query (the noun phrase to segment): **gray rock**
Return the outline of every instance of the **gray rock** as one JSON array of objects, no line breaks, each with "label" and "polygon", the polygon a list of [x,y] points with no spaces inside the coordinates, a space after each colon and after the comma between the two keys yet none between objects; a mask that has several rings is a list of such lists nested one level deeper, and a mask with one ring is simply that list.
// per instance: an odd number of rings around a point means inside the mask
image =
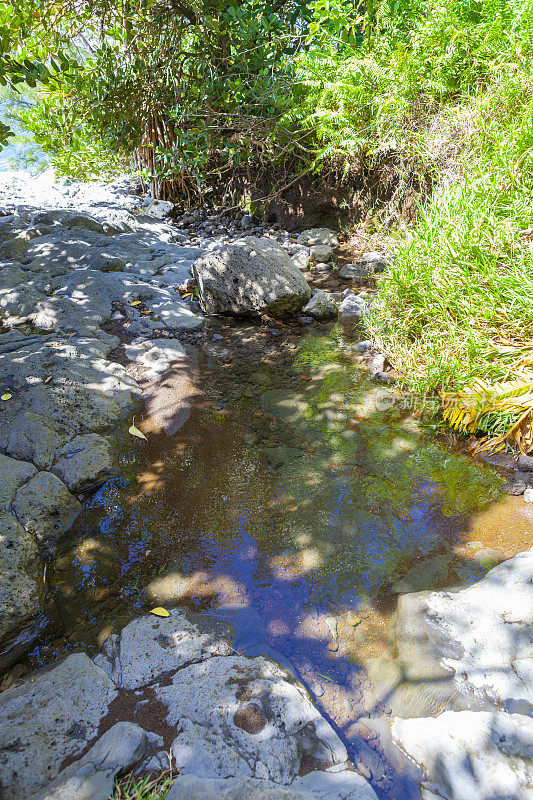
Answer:
[{"label": "gray rock", "polygon": [[502,491],[512,496],[518,496],[523,495],[528,485],[522,480],[518,480],[514,479],[502,485]]},{"label": "gray rock", "polygon": [[533,623],[533,549],[520,554],[492,569],[483,580],[456,593],[440,592],[431,593],[424,602],[426,615],[430,623],[432,639],[443,654],[442,665],[454,671],[458,679],[467,683],[476,694],[500,705],[509,712],[529,713],[533,712],[533,649],[529,632]]},{"label": "gray rock", "polygon": [[368,305],[364,299],[354,294],[350,294],[343,299],[338,308],[338,312],[342,314],[352,314],[358,317],[360,317],[368,311]]},{"label": "gray rock", "polygon": [[304,271],[308,270],[310,261],[310,252],[308,248],[302,248],[294,253],[291,259],[293,263],[299,270]]},{"label": "gray rock", "polygon": [[319,244],[311,247],[310,250],[310,260],[317,262],[325,263],[329,262],[333,253],[333,249],[331,246],[323,244]]},{"label": "gray rock", "polygon": [[46,299],[45,295],[37,289],[30,282],[13,288],[0,289],[0,319],[4,321],[7,325],[14,325],[22,323],[32,318],[38,305]]},{"label": "gray rock", "polygon": [[39,212],[32,217],[31,224],[34,226],[39,226],[64,228],[68,229],[77,227],[92,231],[99,233],[104,233],[104,226],[100,221],[91,215],[75,211],[65,210],[52,210]]},{"label": "gray rock", "polygon": [[524,454],[520,454],[518,457],[518,468],[527,472],[533,472],[533,456]]},{"label": "gray rock", "polygon": [[377,800],[377,795],[361,774],[350,769],[342,769],[332,768],[328,770],[314,770],[295,780],[290,787],[300,791],[308,792],[310,797],[316,800]]},{"label": "gray rock", "polygon": [[8,510],[15,495],[16,490],[36,474],[37,470],[33,465],[23,461],[12,459],[0,453],[0,513]]},{"label": "gray rock", "polygon": [[116,775],[135,765],[143,757],[147,744],[147,737],[144,730],[131,722],[118,722],[104,734],[83,757],[64,769],[52,783],[33,795],[30,800],[108,800],[112,794]]},{"label": "gray rock", "polygon": [[329,318],[337,315],[338,311],[338,308],[334,298],[331,294],[318,289],[301,311],[303,313],[319,319],[322,318]]},{"label": "gray rock", "polygon": [[57,451],[52,471],[63,481],[71,492],[76,493],[83,491],[104,481],[116,471],[117,467],[113,452],[113,448],[108,440],[97,434],[87,434],[76,437]]},{"label": "gray rock", "polygon": [[364,253],[362,259],[364,265],[368,267],[376,273],[380,273],[386,270],[389,264],[389,260],[387,256],[375,251]]},{"label": "gray rock", "polygon": [[368,267],[359,265],[349,264],[345,264],[339,271],[339,276],[345,279],[353,281],[358,285],[363,285],[368,282],[368,281],[371,276],[371,271]]},{"label": "gray rock", "polygon": [[297,237],[297,243],[306,246],[310,247],[314,245],[327,245],[333,248],[339,246],[339,241],[335,232],[327,228],[315,228],[304,231]]},{"label": "gray rock", "polygon": [[371,373],[375,374],[383,372],[385,365],[386,360],[385,357],[382,353],[376,353],[372,359],[371,368]]},{"label": "gray rock", "polygon": [[153,379],[164,373],[171,365],[177,361],[181,361],[186,357],[186,353],[181,343],[177,340],[156,338],[139,342],[133,342],[132,344],[125,346],[125,353],[128,358],[146,368],[146,376]]},{"label": "gray rock", "polygon": [[31,461],[42,470],[50,467],[56,450],[62,446],[66,439],[66,434],[60,432],[46,416],[28,411],[23,411],[14,417],[7,431],[6,451],[13,456]]},{"label": "gray rock", "polygon": [[[38,553],[37,545],[32,535],[25,530],[12,514],[2,511],[0,515],[0,642],[19,633],[28,623],[38,615],[41,609],[44,591],[43,574],[43,565]],[[5,652],[0,657],[0,664],[6,665],[19,652],[9,654],[11,642],[5,642],[1,649]]]},{"label": "gray rock", "polygon": [[[190,305],[183,301],[178,300],[162,304],[154,309],[156,317],[161,320],[164,326],[172,329],[183,328],[191,329],[197,327],[202,324],[202,317],[194,313]],[[148,305],[153,306],[153,304]]]},{"label": "gray rock", "polygon": [[530,800],[532,796],[533,778],[533,720],[525,716],[500,712],[446,711],[436,718],[408,719],[395,719],[391,727],[393,737],[402,749],[421,766],[426,777],[425,788],[448,800],[493,800],[497,798],[511,798],[515,800]]},{"label": "gray rock", "polygon": [[289,786],[281,786],[271,781],[245,777],[222,779],[209,779],[188,775],[178,776],[165,800],[244,800],[318,800],[377,800],[377,796],[363,777],[354,772],[343,770],[338,772],[312,772],[302,778],[298,778]]},{"label": "gray rock", "polygon": [[[411,681],[417,680],[425,685],[425,692],[435,696],[435,708],[445,699],[451,709],[462,710],[475,704],[482,710],[496,706],[510,712],[530,714],[533,708],[533,663],[530,631],[533,620],[533,550],[520,554],[490,570],[482,580],[459,591],[427,592],[401,595],[398,604],[396,627],[396,643],[402,664],[401,671]],[[409,713],[395,712],[399,716],[420,716],[427,712],[411,709]],[[452,677],[459,683],[460,692],[453,686]]]},{"label": "gray rock", "polygon": [[310,297],[311,292],[307,283],[286,252],[273,240],[249,237],[208,254],[194,264],[194,273],[199,289],[203,309],[209,314],[258,315],[267,313],[277,317],[299,311]]},{"label": "gray rock", "polygon": [[183,774],[190,774],[208,778],[247,776],[289,785],[299,775],[302,763],[324,767],[336,765],[349,766],[348,755],[341,741],[318,711],[301,685],[276,663],[263,657],[249,658],[234,655],[211,658],[179,670],[168,684],[154,687],[155,695],[167,708],[167,722],[180,732],[171,746],[177,769]]},{"label": "gray rock", "polygon": [[39,539],[45,539],[58,536],[70,527],[82,508],[81,504],[69,493],[65,485],[57,476],[47,472],[39,472],[17,491],[12,505],[14,514],[27,531],[33,534]]},{"label": "gray rock", "polygon": [[228,627],[213,623],[196,615],[176,609],[170,612],[170,618],[160,618],[153,615],[147,615],[132,621],[118,634],[111,635],[105,642],[100,653],[95,659],[95,663],[103,669],[120,688],[133,689],[153,682],[166,673],[174,671],[194,662],[209,658],[214,655],[226,655],[232,651],[224,637],[232,639],[232,631]]},{"label": "gray rock", "polygon": [[103,672],[97,668],[84,653],[70,656],[58,665],[47,671],[35,674],[23,684],[9,689],[0,695],[0,786],[4,797],[14,800],[27,800],[28,796],[55,779],[64,760],[81,754],[86,749],[86,743],[95,737],[101,720],[107,713],[109,704],[117,695],[115,687]]},{"label": "gray rock", "polygon": [[174,206],[170,201],[157,200],[153,200],[146,209],[145,214],[153,216],[159,219],[162,219],[168,215],[172,210]]}]

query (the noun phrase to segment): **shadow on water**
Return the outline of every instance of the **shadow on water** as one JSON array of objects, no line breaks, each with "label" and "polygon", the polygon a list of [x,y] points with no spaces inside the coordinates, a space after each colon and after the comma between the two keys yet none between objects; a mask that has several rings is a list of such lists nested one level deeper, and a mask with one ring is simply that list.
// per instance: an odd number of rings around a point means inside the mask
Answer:
[{"label": "shadow on water", "polygon": [[469,544],[477,515],[500,500],[500,476],[422,435],[410,416],[397,408],[379,411],[382,390],[368,383],[340,345],[338,329],[326,337],[310,335],[295,346],[290,335],[281,334],[291,346],[257,361],[251,348],[248,361],[224,344],[210,345],[202,363],[201,395],[188,421],[174,436],[151,435],[147,443],[131,443],[120,477],[109,482],[91,497],[82,516],[51,558],[49,578],[62,635],[43,644],[30,655],[35,664],[81,646],[93,649],[112,632],[153,605],[184,605],[230,622],[236,630],[234,648],[245,655],[268,654],[285,665],[308,687],[321,711],[328,717],[345,742],[355,764],[368,774],[381,796],[406,800],[420,795],[415,777],[392,766],[369,720],[391,715],[387,692],[375,692],[366,668],[391,650],[389,624],[400,592],[464,583],[482,577],[489,567]]}]

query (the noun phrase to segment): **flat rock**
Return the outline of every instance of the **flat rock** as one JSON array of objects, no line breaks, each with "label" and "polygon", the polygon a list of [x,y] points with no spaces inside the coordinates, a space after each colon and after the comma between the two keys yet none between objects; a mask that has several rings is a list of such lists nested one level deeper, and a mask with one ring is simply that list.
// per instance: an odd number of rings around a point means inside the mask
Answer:
[{"label": "flat rock", "polygon": [[176,609],[171,611],[169,618],[160,618],[153,615],[147,615],[132,621],[118,634],[111,635],[105,642],[95,661],[114,682],[119,688],[132,689],[151,683],[167,673],[181,668],[189,664],[209,658],[214,655],[228,655],[232,650],[225,638],[231,640],[233,635],[231,628],[210,621],[191,613]]},{"label": "flat rock", "polygon": [[33,795],[29,800],[109,800],[112,794],[116,775],[137,764],[144,754],[147,744],[147,737],[144,730],[131,722],[118,722],[104,734],[83,757],[64,769],[52,783]]},{"label": "flat rock", "polygon": [[35,674],[27,682],[7,690],[0,695],[0,795],[11,800],[24,800],[56,778],[65,759],[77,756],[96,735],[100,721],[106,715],[109,703],[116,697],[117,692],[112,682],[84,653],[70,656],[58,665],[47,671]]},{"label": "flat rock", "polygon": [[6,440],[5,449],[9,454],[32,461],[39,469],[46,469],[50,467],[56,450],[62,446],[66,438],[66,434],[56,427],[49,417],[23,409],[19,413],[14,415],[5,432]]},{"label": "flat rock", "polygon": [[480,581],[458,592],[433,592],[424,599],[425,615],[429,622],[431,637],[442,657],[442,664],[454,672],[458,680],[467,683],[475,694],[502,706],[506,711],[531,714],[533,710],[533,646],[530,629],[533,624],[533,548],[514,557],[495,567]]},{"label": "flat rock", "polygon": [[104,481],[116,471],[117,467],[111,444],[109,440],[97,434],[86,434],[74,438],[56,452],[52,472],[59,477],[71,492],[75,493],[83,491]]},{"label": "flat rock", "polygon": [[209,314],[251,315],[256,316],[266,313],[276,317],[298,312],[309,299],[311,292],[307,283],[284,249],[273,240],[249,237],[211,252],[194,263],[194,276],[198,285],[203,309]]},{"label": "flat rock", "polygon": [[207,659],[179,670],[168,684],[154,687],[155,695],[167,708],[167,722],[180,732],[171,746],[176,765],[182,774],[191,774],[208,778],[248,776],[290,785],[299,774],[303,763],[308,768],[324,768],[334,765],[348,766],[348,755],[340,739],[315,707],[304,689],[278,664],[264,657],[248,658],[232,655]]},{"label": "flat rock", "polygon": [[17,491],[12,506],[14,514],[25,529],[41,540],[58,536],[69,528],[82,508],[81,504],[70,494],[65,485],[57,476],[48,472],[39,472]]},{"label": "flat rock", "polygon": [[155,378],[162,374],[176,361],[180,361],[186,357],[186,352],[182,344],[177,340],[157,338],[138,342],[125,346],[125,351],[126,355],[130,360],[139,364],[146,368],[146,377]]},{"label": "flat rock", "polygon": [[316,245],[327,245],[333,248],[339,246],[339,241],[337,236],[334,231],[328,228],[314,228],[302,232],[297,239],[297,243],[309,247]]},{"label": "flat rock", "polygon": [[271,781],[245,777],[225,779],[209,779],[188,775],[178,776],[165,800],[244,800],[318,800],[377,800],[377,796],[363,777],[354,772],[344,770],[336,773],[320,772],[310,773],[302,778],[298,778],[289,786],[281,786]]},{"label": "flat rock", "polygon": [[518,800],[530,800],[533,795],[533,719],[522,715],[501,712],[447,711],[434,718],[395,719],[391,726],[393,738],[404,751],[420,765],[426,777],[425,787],[439,798],[450,800],[491,800],[495,798]]}]

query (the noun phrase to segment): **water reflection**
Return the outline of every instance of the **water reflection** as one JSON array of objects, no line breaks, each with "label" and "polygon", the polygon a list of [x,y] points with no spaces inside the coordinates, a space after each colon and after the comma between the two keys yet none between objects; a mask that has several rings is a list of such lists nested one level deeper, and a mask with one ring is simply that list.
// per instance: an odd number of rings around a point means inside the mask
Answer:
[{"label": "water reflection", "polygon": [[[151,605],[185,604],[231,622],[236,630],[235,648],[246,655],[269,654],[288,666],[308,685],[320,707],[344,737],[355,764],[365,764],[382,795],[397,791],[403,776],[392,771],[374,734],[360,721],[368,718],[368,697],[373,697],[364,666],[383,654],[388,642],[388,625],[395,600],[395,586],[419,563],[431,557],[441,559],[419,588],[450,584],[486,570],[453,551],[466,540],[473,515],[498,499],[500,479],[491,471],[424,439],[409,420],[395,413],[375,410],[375,388],[366,383],[332,337],[309,337],[295,356],[279,365],[219,370],[207,385],[205,398],[175,437],[151,436],[147,445],[134,443],[137,458],[126,460],[121,476],[94,494],[49,571],[64,634],[46,644],[46,658],[83,645],[95,648],[108,634]],[[408,782],[401,785],[402,800],[418,795]],[[377,700],[371,713],[387,715],[387,707]],[[42,648],[32,653],[35,662],[44,657]]]}]

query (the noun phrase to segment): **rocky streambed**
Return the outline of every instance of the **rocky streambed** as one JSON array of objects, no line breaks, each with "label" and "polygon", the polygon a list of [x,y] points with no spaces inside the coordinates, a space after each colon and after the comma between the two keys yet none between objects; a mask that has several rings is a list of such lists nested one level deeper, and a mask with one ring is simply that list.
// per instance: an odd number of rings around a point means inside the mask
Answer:
[{"label": "rocky streambed", "polygon": [[[375,274],[387,268],[388,253],[338,250],[338,238],[326,228],[290,233],[243,215],[197,214],[162,220],[165,206],[144,199],[127,180],[122,185],[55,188],[47,199],[31,197],[31,185],[13,185],[4,192],[0,231],[0,473],[0,564],[0,663],[5,675],[0,696],[0,797],[109,798],[116,775],[125,771],[160,772],[171,766],[176,780],[167,797],[392,798],[524,798],[532,796],[531,739],[533,579],[531,552],[531,506],[501,493],[502,475],[426,437],[391,382],[394,375],[365,338],[359,321],[371,307]],[[170,610],[167,619],[145,613],[157,604]],[[247,323],[226,314],[253,314]]]}]

